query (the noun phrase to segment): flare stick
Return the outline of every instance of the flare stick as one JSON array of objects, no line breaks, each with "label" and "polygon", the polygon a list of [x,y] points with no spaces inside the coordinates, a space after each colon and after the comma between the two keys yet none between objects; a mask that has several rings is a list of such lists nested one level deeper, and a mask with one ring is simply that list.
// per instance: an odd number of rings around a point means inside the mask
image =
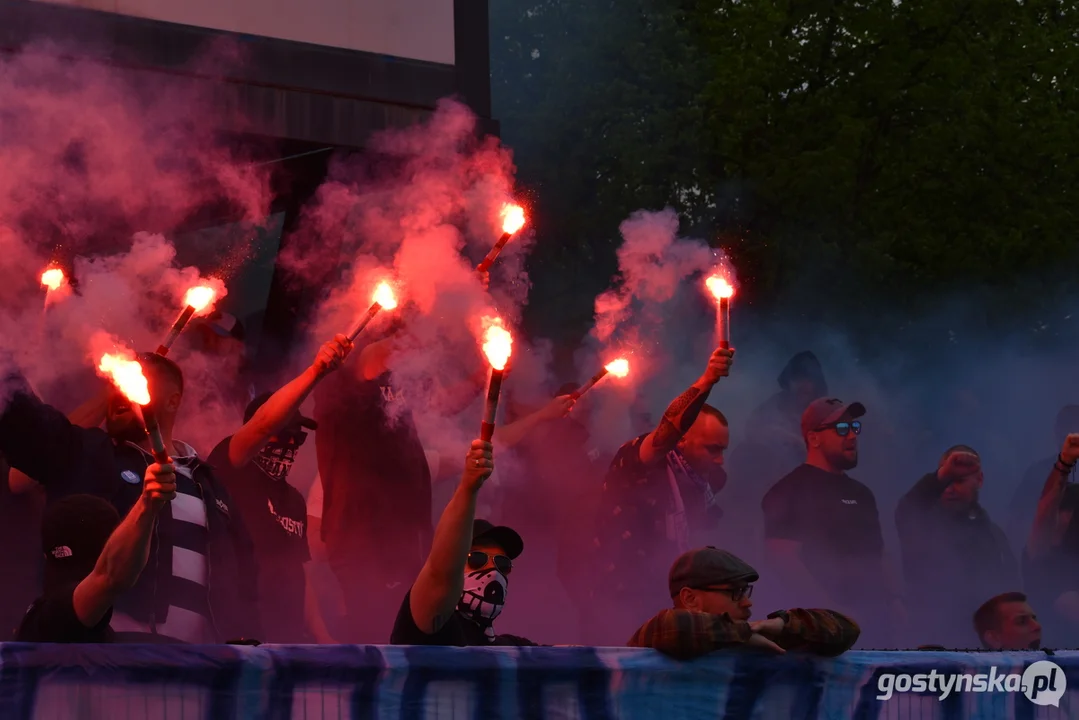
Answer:
[{"label": "flare stick", "polygon": [[582,387],[572,393],[573,399],[578,399],[592,388],[610,372],[605,367],[597,373]]},{"label": "flare stick", "polygon": [[501,318],[484,317],[483,322],[485,326],[482,349],[492,368],[481,428],[481,439],[489,443],[493,437],[498,400],[505,369],[512,352],[512,335],[503,327]]},{"label": "flare stick", "polygon": [[483,419],[481,425],[481,439],[486,442],[490,442],[492,440],[495,428],[495,420],[499,396],[504,374],[504,370],[492,369],[491,379],[489,383]]},{"label": "flare stick", "polygon": [[583,394],[587,392],[603,379],[607,374],[613,374],[617,377],[625,377],[629,372],[629,364],[627,359],[620,358],[609,363],[597,373],[582,387],[571,394],[575,400],[580,398]]},{"label": "flare stick", "polygon": [[163,464],[168,463],[170,459],[166,450],[157,420],[154,412],[149,407],[132,404],[137,414],[141,416],[142,421],[149,437],[152,449],[152,454],[156,462]]},{"label": "flare stick", "polygon": [[730,349],[730,297],[721,297],[719,301],[718,320],[719,326],[719,344],[722,349]]},{"label": "flare stick", "polygon": [[162,344],[157,348],[156,353],[162,356],[166,356],[174,343],[180,335],[196,311],[194,307],[187,305],[180,314],[170,329],[168,334]]},{"label": "flare stick", "polygon": [[507,205],[502,208],[503,226],[503,233],[489,252],[476,268],[477,272],[485,272],[489,270],[502,250],[515,233],[519,231],[525,224],[525,217],[523,208],[517,205]]},{"label": "flare stick", "polygon": [[379,312],[382,308],[381,304],[375,301],[354,328],[348,335],[349,340],[353,342]]}]

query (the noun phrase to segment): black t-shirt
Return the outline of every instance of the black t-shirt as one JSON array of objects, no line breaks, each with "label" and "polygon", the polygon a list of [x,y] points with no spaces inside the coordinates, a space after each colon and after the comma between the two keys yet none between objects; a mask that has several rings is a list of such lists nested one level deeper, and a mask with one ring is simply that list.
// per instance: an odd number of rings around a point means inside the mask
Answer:
[{"label": "black t-shirt", "polygon": [[762,502],[765,538],[801,542],[801,557],[807,569],[836,601],[861,606],[880,602],[884,590],[882,561],[884,546],[877,505],[872,490],[845,474],[830,473],[804,463],[776,483],[765,495]]},{"label": "black t-shirt", "polygon": [[[432,529],[431,475],[426,456],[410,411],[420,400],[406,397],[387,372],[373,381],[361,381],[346,373],[335,373],[326,378],[316,391],[315,419],[321,424],[316,436],[319,469],[324,491],[322,533],[331,561],[370,562],[382,581],[412,582],[422,565],[430,544]],[[376,548],[394,547],[394,552],[372,552]]]},{"label": "black t-shirt", "polygon": [[452,613],[443,627],[433,634],[426,634],[418,628],[411,614],[410,601],[411,588],[405,595],[390,636],[390,645],[401,645],[449,646],[454,647],[489,646],[536,646],[531,640],[511,635],[497,635],[492,639],[487,637],[480,626],[456,612]]},{"label": "black t-shirt", "polygon": [[16,641],[31,643],[110,643],[114,641],[114,634],[110,627],[112,608],[108,611],[98,624],[89,628],[83,625],[78,618],[73,605],[73,593],[78,583],[73,583],[45,595],[34,601],[26,613],[16,634]]},{"label": "black t-shirt", "polygon": [[215,447],[208,460],[239,510],[251,536],[259,569],[259,593],[265,641],[273,643],[304,643],[314,640],[307,635],[304,615],[305,591],[304,563],[310,560],[307,532],[307,507],[302,494],[288,483],[271,478],[253,461],[239,469],[233,468],[228,458],[229,436]]}]

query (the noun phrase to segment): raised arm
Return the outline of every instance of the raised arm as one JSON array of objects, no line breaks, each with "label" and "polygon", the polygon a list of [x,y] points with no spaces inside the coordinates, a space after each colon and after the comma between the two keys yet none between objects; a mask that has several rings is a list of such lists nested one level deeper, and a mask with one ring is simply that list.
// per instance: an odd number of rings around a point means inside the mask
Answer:
[{"label": "raised arm", "polygon": [[100,389],[96,392],[85,402],[66,415],[71,423],[84,428],[97,428],[105,421],[112,387],[106,383],[102,383]]},{"label": "raised arm", "polygon": [[352,347],[347,337],[339,334],[321,347],[313,363],[299,375],[274,393],[232,437],[229,446],[229,462],[236,468],[242,467],[251,461],[265,446],[269,439],[282,430],[304,402],[319,381],[329,373],[337,369],[348,355]]},{"label": "raised arm", "polygon": [[1079,459],[1079,434],[1068,434],[1061,451],[1046,481],[1038,503],[1034,521],[1027,542],[1027,553],[1031,559],[1036,559],[1050,550],[1057,542],[1060,529],[1058,525],[1060,521],[1059,514],[1069,476]]},{"label": "raised arm", "polygon": [[566,416],[572,409],[576,401],[572,395],[565,395],[554,398],[542,408],[514,422],[499,427],[495,439],[500,448],[513,448],[527,437],[537,428],[547,422],[558,420]]},{"label": "raised arm", "polygon": [[721,378],[728,376],[734,353],[734,349],[715,349],[702,376],[672,402],[664,413],[656,429],[646,436],[640,447],[640,458],[643,463],[650,464],[658,461],[674,448],[696,420],[712,389]]},{"label": "raised arm", "polygon": [[[100,426],[105,419],[110,393],[110,386],[106,384],[88,400],[68,414],[67,418],[72,425],[84,428],[95,428]],[[23,494],[42,488],[34,479],[20,470],[12,469],[9,474],[8,481],[10,491],[15,494]]]},{"label": "raised arm", "polygon": [[464,585],[464,571],[471,544],[477,497],[480,489],[494,470],[492,444],[475,440],[466,458],[466,466],[460,484],[442,514],[435,530],[431,551],[410,592],[410,611],[417,628],[426,634],[434,634],[443,627],[460,600]]},{"label": "raised arm", "polygon": [[160,509],[175,496],[176,489],[174,469],[171,464],[153,464],[146,469],[143,494],[109,538],[98,559],[94,569],[74,590],[73,604],[76,615],[83,626],[94,627],[99,623],[121,594],[135,585],[148,560],[154,526]]},{"label": "raised arm", "polygon": [[7,376],[0,385],[0,397],[10,398],[0,417],[0,450],[11,467],[45,486],[70,485],[76,481],[73,464],[78,456],[85,431],[75,425],[59,410],[42,402],[32,391],[24,378],[17,374]]}]

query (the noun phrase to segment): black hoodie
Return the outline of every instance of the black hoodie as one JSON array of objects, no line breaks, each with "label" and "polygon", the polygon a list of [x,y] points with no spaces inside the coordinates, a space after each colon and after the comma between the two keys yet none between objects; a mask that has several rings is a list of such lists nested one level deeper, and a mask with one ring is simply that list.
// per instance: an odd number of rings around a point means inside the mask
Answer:
[{"label": "black hoodie", "polygon": [[972,624],[973,614],[982,603],[999,593],[1022,590],[1016,558],[1005,534],[978,503],[964,511],[947,508],[940,502],[947,483],[939,480],[935,472],[926,475],[899,501],[895,515],[901,550],[909,606],[926,637],[912,637],[912,641],[942,644],[954,649],[978,648]]}]

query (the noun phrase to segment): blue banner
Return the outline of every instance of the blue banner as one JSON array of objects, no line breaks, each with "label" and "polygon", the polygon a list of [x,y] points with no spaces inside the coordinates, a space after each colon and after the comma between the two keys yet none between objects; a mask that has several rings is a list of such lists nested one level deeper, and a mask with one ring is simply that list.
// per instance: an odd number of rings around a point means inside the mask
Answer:
[{"label": "blue banner", "polygon": [[937,718],[944,720],[1079,718],[1079,652],[1041,653],[852,652],[833,660],[793,654],[778,657],[743,651],[723,651],[690,663],[674,662],[652,651],[609,648],[435,648],[356,646],[48,646],[0,644],[0,719],[35,720],[80,718],[110,720],[134,718],[313,720],[317,718],[375,720],[579,718],[583,720],[672,720],[696,718],[890,719]]}]

